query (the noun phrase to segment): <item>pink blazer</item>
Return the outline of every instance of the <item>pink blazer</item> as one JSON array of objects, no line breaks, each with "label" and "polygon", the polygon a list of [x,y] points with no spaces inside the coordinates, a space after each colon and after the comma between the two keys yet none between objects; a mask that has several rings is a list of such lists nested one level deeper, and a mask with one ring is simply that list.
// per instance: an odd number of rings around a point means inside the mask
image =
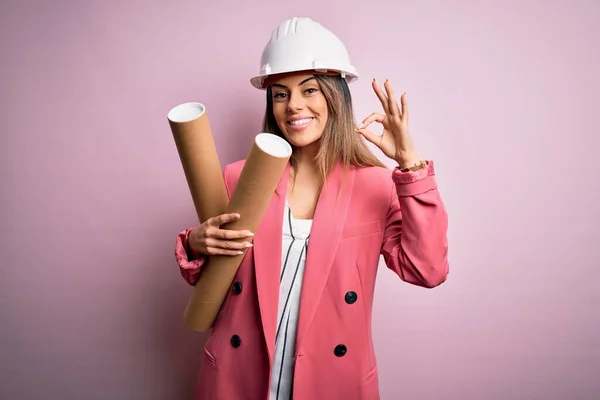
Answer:
[{"label": "pink blazer", "polygon": [[[354,400],[379,400],[377,361],[372,341],[371,320],[376,273],[381,254],[387,266],[406,282],[427,288],[436,287],[445,281],[448,273],[447,244],[447,215],[435,181],[434,164],[430,160],[427,167],[415,172],[405,172],[377,167],[351,168],[345,176],[341,166],[334,170],[320,196],[314,216],[303,284],[297,339],[293,400],[335,399]],[[278,306],[282,227],[289,164],[278,186],[279,195],[274,195],[254,238],[254,245],[245,256],[204,348],[194,400],[266,400],[273,358]],[[190,285],[194,285],[205,258],[188,249],[187,238],[191,228],[177,234],[175,254],[181,274]],[[244,162],[239,161],[224,168],[224,177],[230,197],[233,192]]]}]

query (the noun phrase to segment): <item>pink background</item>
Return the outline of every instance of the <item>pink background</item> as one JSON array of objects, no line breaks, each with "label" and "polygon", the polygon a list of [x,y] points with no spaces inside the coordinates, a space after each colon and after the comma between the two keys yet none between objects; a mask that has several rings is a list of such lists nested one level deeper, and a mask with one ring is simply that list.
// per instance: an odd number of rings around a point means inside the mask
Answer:
[{"label": "pink background", "polygon": [[346,1],[219,1],[33,2],[4,1],[0,7],[0,160],[1,164],[0,393],[1,399],[189,399],[194,385],[204,336],[187,329],[181,316],[191,290],[179,276],[172,253],[176,232],[195,224],[195,215],[165,115],[171,107],[188,100],[206,103],[223,164],[244,157],[263,117],[264,93],[253,89],[247,80],[258,70],[260,53],[273,27],[290,16],[311,16],[335,32],[345,42],[362,79],[352,86],[358,120],[381,108],[370,87],[370,78],[389,78],[398,92],[408,92],[413,136],[422,157],[436,160],[440,187],[450,215],[451,276],[443,286],[431,291],[409,286],[382,268],[374,314],[374,337],[380,365],[382,399],[600,399],[600,268],[598,134],[600,76],[600,5],[594,1],[470,1],[363,1],[352,6]]}]

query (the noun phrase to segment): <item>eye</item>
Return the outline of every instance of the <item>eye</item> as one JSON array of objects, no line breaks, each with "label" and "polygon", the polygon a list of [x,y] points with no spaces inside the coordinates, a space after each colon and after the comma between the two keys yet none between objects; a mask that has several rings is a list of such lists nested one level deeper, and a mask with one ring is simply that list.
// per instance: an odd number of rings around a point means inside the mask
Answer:
[{"label": "eye", "polygon": [[282,92],[278,92],[273,95],[273,98],[278,99],[282,99],[286,97],[287,95],[287,94]]},{"label": "eye", "polygon": [[315,88],[310,88],[306,90],[305,93],[310,94],[311,94],[317,91],[317,89]]}]

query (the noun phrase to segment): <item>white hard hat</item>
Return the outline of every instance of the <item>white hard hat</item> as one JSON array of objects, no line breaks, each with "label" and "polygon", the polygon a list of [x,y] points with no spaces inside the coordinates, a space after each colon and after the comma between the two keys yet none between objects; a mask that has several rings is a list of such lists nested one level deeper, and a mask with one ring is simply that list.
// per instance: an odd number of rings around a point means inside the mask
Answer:
[{"label": "white hard hat", "polygon": [[283,22],[272,31],[271,38],[264,49],[261,58],[259,75],[253,77],[250,81],[255,88],[265,89],[264,81],[268,76],[276,74],[307,70],[315,70],[321,72],[339,72],[349,84],[359,78],[355,68],[350,62],[349,55],[345,46],[340,39],[327,29],[310,18],[302,18],[294,17]]}]

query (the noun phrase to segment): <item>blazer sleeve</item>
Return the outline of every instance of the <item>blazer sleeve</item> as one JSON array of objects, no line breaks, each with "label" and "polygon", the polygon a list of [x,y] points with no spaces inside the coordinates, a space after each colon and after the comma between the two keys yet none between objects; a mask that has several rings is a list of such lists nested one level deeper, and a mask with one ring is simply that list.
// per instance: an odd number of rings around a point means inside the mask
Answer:
[{"label": "blazer sleeve", "polygon": [[184,279],[189,285],[194,286],[197,282],[201,268],[207,260],[207,256],[193,250],[189,245],[189,235],[194,228],[188,228],[179,233],[176,237],[175,250],[175,258],[181,274]]},{"label": "blazer sleeve", "polygon": [[447,231],[448,227],[448,216],[436,183],[434,165],[432,161],[428,161],[427,166],[417,171],[402,172],[398,167],[392,171],[392,187],[390,195],[390,204],[386,218],[386,223],[381,253],[388,268],[395,272],[404,281],[422,287],[433,288],[445,282],[449,271]]},{"label": "blazer sleeve", "polygon": [[[174,252],[177,265],[182,276],[187,283],[192,286],[195,286],[198,280],[202,267],[209,257],[193,250],[189,245],[189,236],[194,228],[187,228],[177,234],[175,244],[175,252]],[[228,197],[231,198],[230,190],[227,184],[227,178],[228,166],[226,166],[223,171],[223,179],[225,180],[225,184]]]}]

